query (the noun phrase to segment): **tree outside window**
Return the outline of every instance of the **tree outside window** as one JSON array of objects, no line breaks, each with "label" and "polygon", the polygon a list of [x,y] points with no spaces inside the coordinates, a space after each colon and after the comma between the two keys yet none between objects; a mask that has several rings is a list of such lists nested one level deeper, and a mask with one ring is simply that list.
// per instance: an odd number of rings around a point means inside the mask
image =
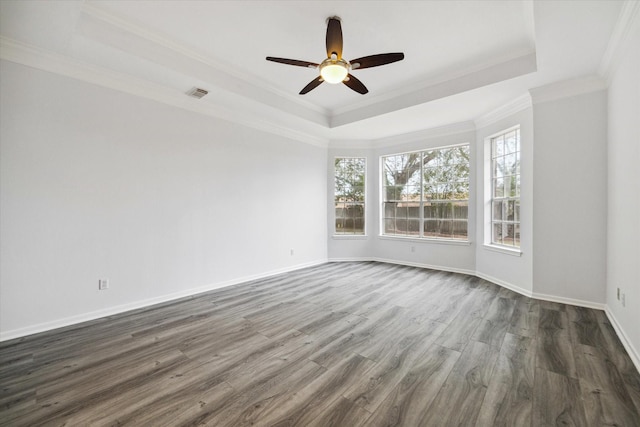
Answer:
[{"label": "tree outside window", "polygon": [[383,234],[388,235],[440,239],[468,239],[469,164],[469,144],[457,146],[388,156],[382,157],[383,175]]}]

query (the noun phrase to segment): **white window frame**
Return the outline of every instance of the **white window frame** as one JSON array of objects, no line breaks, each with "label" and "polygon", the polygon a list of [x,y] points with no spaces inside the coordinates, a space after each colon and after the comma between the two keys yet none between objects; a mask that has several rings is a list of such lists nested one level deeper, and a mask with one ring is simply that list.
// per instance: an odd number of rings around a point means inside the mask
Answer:
[{"label": "white window frame", "polygon": [[[502,130],[486,137],[484,140],[484,196],[484,246],[487,250],[517,256],[521,256],[522,238],[520,235],[519,246],[502,244],[493,242],[493,226],[494,222],[493,209],[494,194],[493,181],[493,141],[497,138],[508,134],[514,131],[518,131],[519,147],[518,156],[519,170],[518,176],[522,177],[522,160],[521,156],[522,152],[522,141],[520,124]],[[520,205],[520,212],[522,212],[521,202],[522,181],[519,186],[520,191],[518,197],[510,197],[502,198],[499,200],[517,200]],[[517,221],[511,222],[515,225],[517,223],[521,234],[522,230],[521,214]]]},{"label": "white window frame", "polygon": [[385,172],[384,158],[394,156],[448,149],[467,146],[471,154],[471,144],[468,142],[445,146],[441,146],[416,150],[385,154],[380,156],[379,161],[380,180],[379,185],[380,214],[379,229],[379,238],[391,240],[400,240],[424,242],[442,243],[446,244],[469,245],[470,241],[469,231],[470,227],[471,191],[472,162],[469,159],[469,195],[466,200],[467,204],[467,234],[466,238],[451,238],[428,236],[424,236],[424,225],[425,221],[424,212],[424,176],[423,165],[421,165],[420,176],[420,190],[419,213],[419,231],[417,235],[385,234],[385,186],[384,182]]},{"label": "white window frame", "polygon": [[[333,188],[332,219],[333,217],[332,226],[333,232],[331,237],[339,239],[359,239],[367,236],[367,199],[366,195],[367,191],[367,158],[364,156],[340,156],[338,155],[333,158],[332,167],[333,165]],[[364,161],[363,193],[363,199],[362,203],[363,209],[363,233],[342,233],[337,231],[336,226],[337,219],[336,210],[336,203],[335,199],[336,195],[336,173],[335,162],[340,159],[359,159]]]}]

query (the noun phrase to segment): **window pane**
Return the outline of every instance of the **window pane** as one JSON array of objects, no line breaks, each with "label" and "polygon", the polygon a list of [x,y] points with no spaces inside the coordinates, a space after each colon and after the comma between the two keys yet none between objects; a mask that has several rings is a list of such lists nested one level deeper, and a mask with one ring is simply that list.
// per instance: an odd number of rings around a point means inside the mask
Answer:
[{"label": "window pane", "polygon": [[[383,178],[383,196],[385,201],[391,200],[391,186],[400,190],[400,194],[394,194],[395,199],[401,202],[395,212],[394,234],[400,234],[418,237],[439,237],[451,238],[454,233],[453,217],[458,216],[461,223],[459,235],[466,236],[468,210],[467,201],[469,194],[469,161],[470,145],[465,145],[383,157],[382,161],[385,171]],[[388,218],[390,207],[383,205],[384,217]],[[463,202],[459,205],[455,204],[457,199]],[[391,156],[395,158],[395,162],[390,161]],[[384,229],[390,229],[385,222]]]},{"label": "window pane", "polygon": [[424,206],[424,217],[425,219],[430,218],[436,218],[437,213],[437,209],[435,205],[436,204],[430,203]]},{"label": "window pane", "polygon": [[395,217],[395,208],[396,204],[394,203],[385,202],[384,205],[384,217],[386,218],[390,218]]},{"label": "window pane", "polygon": [[[458,202],[453,205],[453,217],[458,220],[462,219],[467,220],[468,218],[468,202]],[[463,221],[465,225],[465,230],[466,228],[466,222],[468,221]]]},{"label": "window pane", "polygon": [[494,156],[500,156],[504,155],[504,140],[503,136],[494,139]]},{"label": "window pane", "polygon": [[335,226],[335,234],[364,234],[364,213],[365,179],[366,159],[362,158],[336,158],[334,163],[335,169],[335,191],[334,198],[336,202],[335,217],[336,221]]},{"label": "window pane", "polygon": [[513,224],[506,224],[504,225],[503,226],[503,244],[511,246],[515,246],[515,225]]},{"label": "window pane", "polygon": [[491,171],[492,199],[491,207],[492,235],[492,243],[519,247],[520,198],[520,129],[515,129],[491,139],[491,156],[492,160]]},{"label": "window pane", "polygon": [[408,212],[407,217],[410,218],[420,218],[420,204],[418,203],[411,203],[408,207]]},{"label": "window pane", "polygon": [[440,233],[442,237],[451,238],[453,235],[453,221],[449,220],[444,220],[439,222],[440,228]]},{"label": "window pane", "polygon": [[516,174],[517,167],[517,163],[516,162],[517,156],[514,154],[510,154],[506,156],[505,155],[504,167],[505,175],[512,175]]},{"label": "window pane", "polygon": [[407,228],[408,234],[414,236],[418,236],[420,233],[419,227],[421,222],[417,219],[411,219],[407,221]]},{"label": "window pane", "polygon": [[452,209],[452,204],[450,203],[441,203],[440,206],[440,218],[452,218],[453,214]]},{"label": "window pane", "polygon": [[385,219],[384,222],[384,230],[385,234],[395,234],[395,220],[393,219]]},{"label": "window pane", "polygon": [[498,157],[493,160],[493,175],[496,177],[501,177],[505,175],[505,156],[500,156],[502,157]]},{"label": "window pane", "polygon": [[503,224],[501,223],[495,223],[491,226],[493,227],[493,232],[492,241],[496,243],[502,244],[502,232]]},{"label": "window pane", "polygon": [[518,177],[514,175],[515,176],[510,176],[506,178],[505,177],[506,190],[506,194],[504,194],[508,197],[516,197],[518,193],[517,190],[517,181]]},{"label": "window pane", "polygon": [[493,201],[492,204],[492,216],[493,220],[501,221],[503,218],[503,206],[502,208],[503,202],[501,201]]},{"label": "window pane", "polygon": [[457,199],[468,199],[469,197],[469,183],[468,179],[465,181],[459,181],[455,183],[454,193],[453,193],[455,197],[452,198]]},{"label": "window pane", "polygon": [[516,137],[516,133],[517,132],[513,131],[505,135],[505,154],[514,153],[517,151]]},{"label": "window pane", "polygon": [[511,200],[507,202],[506,219],[509,221],[515,221],[515,203],[517,203],[513,200]]},{"label": "window pane", "polygon": [[400,219],[396,219],[395,224],[396,234],[406,234],[407,230],[407,219],[399,218]]},{"label": "window pane", "polygon": [[354,219],[346,217],[348,218],[344,218],[344,225],[342,230],[341,230],[343,233],[352,234],[353,226],[353,220]]},{"label": "window pane", "polygon": [[493,195],[495,198],[499,198],[504,197],[504,179],[502,178],[495,178],[493,181]]},{"label": "window pane", "polygon": [[438,221],[434,219],[432,220],[425,220],[424,223],[424,235],[427,237],[436,237],[436,235],[438,228]]},{"label": "window pane", "polygon": [[453,238],[460,239],[466,239],[468,235],[468,229],[467,231],[468,222],[466,221],[457,220],[453,222]]},{"label": "window pane", "polygon": [[408,210],[406,204],[399,204],[396,208],[396,212],[395,214],[396,218],[405,219],[408,217]]}]

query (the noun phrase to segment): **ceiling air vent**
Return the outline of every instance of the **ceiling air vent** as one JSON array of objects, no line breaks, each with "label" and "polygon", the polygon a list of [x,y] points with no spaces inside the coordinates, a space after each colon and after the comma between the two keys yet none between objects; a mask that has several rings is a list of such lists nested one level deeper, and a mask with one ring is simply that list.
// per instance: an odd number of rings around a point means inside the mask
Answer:
[{"label": "ceiling air vent", "polygon": [[204,96],[208,94],[208,91],[200,88],[195,88],[195,87],[186,93],[188,94],[186,95],[199,99],[203,98]]}]

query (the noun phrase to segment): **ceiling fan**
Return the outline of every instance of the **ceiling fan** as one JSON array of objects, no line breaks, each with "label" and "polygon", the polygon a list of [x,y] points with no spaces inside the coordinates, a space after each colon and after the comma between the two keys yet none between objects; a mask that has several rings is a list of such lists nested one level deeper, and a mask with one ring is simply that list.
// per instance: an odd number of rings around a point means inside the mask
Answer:
[{"label": "ceiling fan", "polygon": [[306,94],[324,82],[332,84],[342,83],[360,94],[365,94],[369,91],[362,82],[350,74],[351,70],[375,67],[392,63],[404,59],[404,53],[388,53],[366,56],[348,61],[342,58],[343,39],[340,18],[334,16],[327,19],[326,45],[327,57],[320,63],[274,57],[266,57],[266,60],[291,65],[319,69],[319,76],[313,80],[302,89],[299,94]]}]

